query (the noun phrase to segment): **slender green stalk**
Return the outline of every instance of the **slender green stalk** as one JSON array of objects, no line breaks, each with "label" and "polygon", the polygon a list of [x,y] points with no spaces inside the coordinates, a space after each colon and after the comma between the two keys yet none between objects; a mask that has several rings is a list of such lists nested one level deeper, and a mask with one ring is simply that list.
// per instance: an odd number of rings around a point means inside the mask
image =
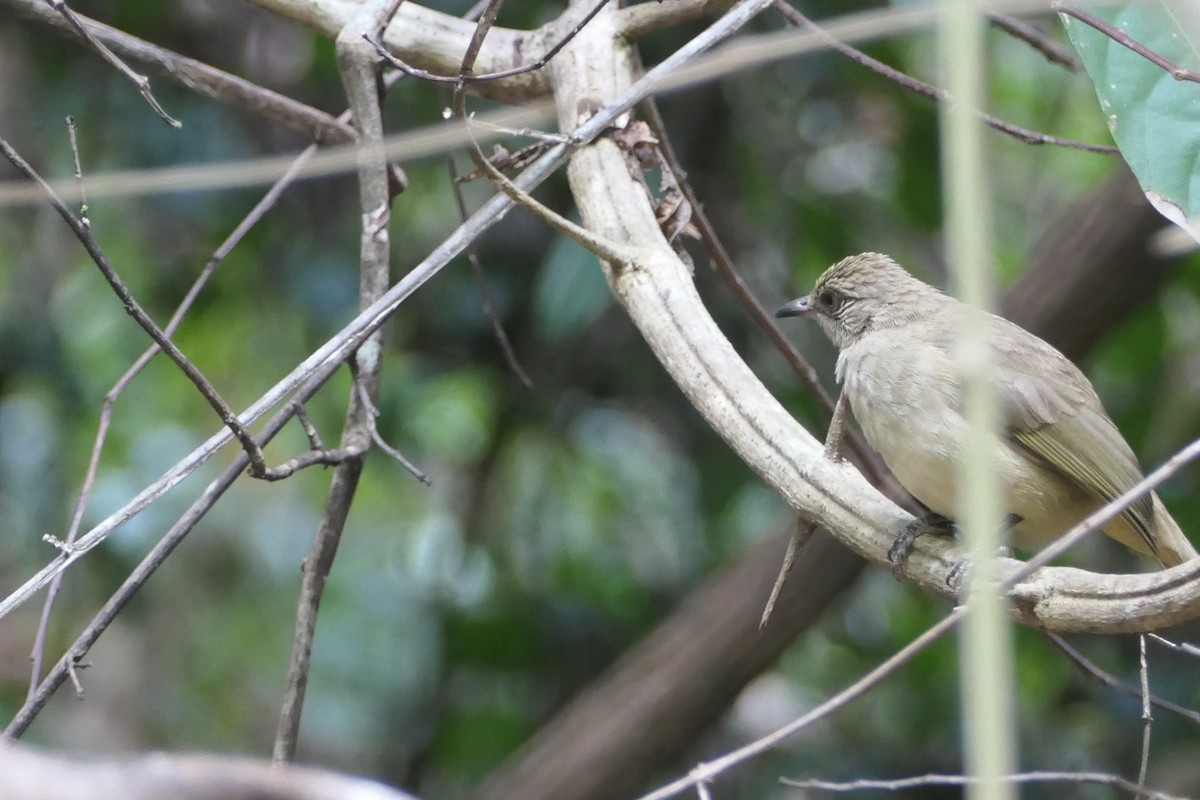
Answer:
[{"label": "slender green stalk", "polygon": [[992,368],[986,311],[992,307],[990,217],[982,146],[986,132],[971,109],[984,107],[984,22],[977,0],[944,0],[939,48],[946,87],[957,102],[945,106],[941,126],[948,259],[960,298],[978,311],[969,315],[962,333],[960,359],[966,389],[966,415],[971,427],[966,444],[966,463],[958,501],[958,519],[965,536],[970,560],[966,590],[968,609],[960,638],[960,683],[963,706],[964,768],[967,776],[978,781],[967,786],[967,797],[979,800],[1000,800],[1014,797],[1013,785],[1003,779],[1015,769],[1013,702],[1012,637],[996,575],[995,562],[1002,516],[994,453],[998,416],[997,403],[989,381]]}]

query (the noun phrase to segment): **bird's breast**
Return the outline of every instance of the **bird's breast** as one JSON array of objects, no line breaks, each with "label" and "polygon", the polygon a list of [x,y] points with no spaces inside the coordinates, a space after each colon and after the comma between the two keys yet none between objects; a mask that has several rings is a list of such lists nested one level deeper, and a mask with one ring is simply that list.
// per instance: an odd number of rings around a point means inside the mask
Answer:
[{"label": "bird's breast", "polygon": [[[839,359],[839,374],[853,414],[869,444],[877,451],[902,485],[929,509],[950,518],[957,516],[956,489],[962,477],[962,448],[970,427],[960,411],[960,384],[953,362],[934,348],[924,348],[900,334],[889,339],[865,339],[844,351]],[[1016,534],[1033,542],[1060,533],[1071,522],[1058,519],[1060,510],[1081,516],[1088,510],[1069,484],[997,435],[992,453],[1003,496],[1004,510],[1024,520]]]},{"label": "bird's breast", "polygon": [[869,444],[878,452],[904,487],[933,511],[949,516],[954,514],[954,487],[958,471],[958,452],[967,424],[958,409],[958,382],[951,362],[938,351],[922,354],[920,345],[907,341],[902,333],[889,337],[876,332],[844,350],[839,358],[838,373],[853,414]]}]

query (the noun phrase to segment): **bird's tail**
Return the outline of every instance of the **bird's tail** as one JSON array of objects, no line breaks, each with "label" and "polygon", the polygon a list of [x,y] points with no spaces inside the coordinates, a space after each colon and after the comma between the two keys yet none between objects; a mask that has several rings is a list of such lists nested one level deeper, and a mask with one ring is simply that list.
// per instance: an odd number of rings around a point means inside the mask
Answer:
[{"label": "bird's tail", "polygon": [[1152,494],[1155,525],[1155,538],[1158,549],[1158,556],[1164,567],[1170,567],[1200,556],[1195,548],[1173,519],[1156,494]]}]

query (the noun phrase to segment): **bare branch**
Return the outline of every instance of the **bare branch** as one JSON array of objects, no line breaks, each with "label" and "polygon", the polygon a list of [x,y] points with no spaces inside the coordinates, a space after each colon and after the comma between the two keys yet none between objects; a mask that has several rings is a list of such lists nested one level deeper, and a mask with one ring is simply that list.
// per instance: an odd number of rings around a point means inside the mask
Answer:
[{"label": "bare branch", "polygon": [[[229,253],[277,202],[284,192],[294,181],[306,160],[317,152],[315,143],[304,150],[217,248],[183,298],[163,330],[166,336],[171,337],[217,268]],[[155,344],[144,351],[107,392],[102,403],[98,424],[85,474],[64,541],[68,544],[74,544],[97,475],[101,453],[105,442],[115,404],[129,384],[161,349]],[[59,589],[61,573],[51,583],[43,609],[33,650],[29,695],[31,699],[40,679],[46,626]],[[393,181],[404,181],[403,172],[393,166]],[[337,120],[338,125],[345,125],[351,114],[346,110]],[[312,451],[324,451],[324,447],[310,437]],[[76,155],[76,174],[80,174],[77,151],[72,134],[72,148]],[[297,414],[306,425],[302,406],[297,406]],[[291,469],[303,468],[301,464],[293,464]],[[85,216],[82,208],[79,216]],[[312,425],[307,425],[306,434]]]},{"label": "bare branch", "polygon": [[[73,675],[73,671],[94,644],[127,604],[249,465],[248,457],[243,451],[204,491],[151,549],[97,613],[27,699],[4,730],[3,737],[9,739],[19,738],[65,680]],[[268,443],[286,425],[300,405],[318,391],[331,373],[316,376],[298,389],[296,402],[290,403],[265,424],[262,435],[263,441]],[[73,555],[80,551],[76,548],[71,551]]]},{"label": "bare branch", "polygon": [[[1053,633],[1046,633],[1047,639],[1058,648],[1084,673],[1105,685],[1137,699],[1142,694],[1139,688],[1124,683],[1089,660],[1061,636]],[[1183,717],[1196,724],[1200,724],[1200,713],[1150,694],[1149,699],[1152,705]],[[1152,638],[1160,638],[1153,634],[1147,634]]]},{"label": "bare branch", "polygon": [[1139,651],[1139,669],[1142,710],[1141,720],[1143,724],[1141,756],[1138,774],[1137,786],[1144,787],[1149,765],[1152,723],[1153,719],[1151,711],[1151,695],[1149,685],[1149,672],[1146,654],[1146,635],[1141,633],[1138,637]]},{"label": "bare branch", "polygon": [[89,210],[86,198],[86,193],[82,183],[82,170],[81,159],[78,146],[76,122],[74,116],[68,116],[66,120],[73,159],[74,173],[78,188],[80,206],[78,216],[80,223],[89,229],[91,225],[88,215]]},{"label": "bare branch", "polygon": [[1200,648],[1188,643],[1179,643],[1173,642],[1160,635],[1153,633],[1148,634],[1150,639],[1169,649],[1186,654],[1194,658],[1200,658]]},{"label": "bare branch", "polygon": [[0,153],[24,175],[40,187],[51,205],[67,223],[122,303],[125,309],[169,358],[173,361],[193,384],[250,456],[252,475],[263,477],[268,470],[259,447],[233,411],[209,381],[156,324],[135,299],[107,258],[87,225],[72,213],[53,190],[5,140],[0,139]]},{"label": "bare branch", "polygon": [[182,128],[182,123],[172,117],[165,111],[151,92],[148,78],[135,72],[101,42],[73,12],[64,0],[45,0],[73,27],[80,37],[135,87],[155,113],[165,122],[173,128]]},{"label": "bare branch", "polygon": [[[382,337],[376,330],[361,343],[353,357],[354,384],[351,390],[339,452],[348,453],[336,468],[314,542],[305,560],[285,689],[273,750],[274,762],[289,762],[295,754],[320,603],[357,488],[373,424],[370,412],[378,395],[382,362]],[[355,123],[358,152],[358,180],[361,218],[359,308],[368,308],[384,295],[390,281],[390,198],[386,157],[383,150],[383,124],[373,50],[363,37],[379,32],[394,15],[402,0],[368,0],[338,35],[336,45],[338,64]]]},{"label": "bare branch", "polygon": [[1076,19],[1104,34],[1115,42],[1141,56],[1162,69],[1177,81],[1200,82],[1200,73],[1178,65],[1160,55],[1134,39],[1121,29],[1084,10],[1058,2],[1052,2],[1050,6],[1053,11]]},{"label": "bare branch", "polygon": [[804,729],[833,714],[880,683],[934,642],[954,628],[965,614],[965,607],[960,606],[896,653],[884,661],[846,688],[796,720],[757,740],[710,762],[699,765],[688,775],[643,796],[638,800],[664,800],[678,795],[692,787],[709,781],[731,768],[770,749]]},{"label": "bare branch", "polygon": [[[492,328],[493,334],[510,369],[527,389],[533,388],[534,383],[518,358],[496,310],[484,268],[474,244],[466,249],[467,258],[472,267],[480,293],[482,309]],[[453,195],[461,218],[465,220],[468,214],[465,200],[460,185],[460,180],[453,158],[447,161]]]},{"label": "bare branch", "polygon": [[[813,30],[822,35],[830,48],[884,77],[917,94],[943,103],[952,101],[950,95],[944,90],[910,76],[871,57],[831,35],[796,9],[786,0],[776,0],[776,8],[791,24]],[[1116,146],[1092,144],[1036,132],[1000,119],[980,110],[975,113],[990,127],[1028,144],[1052,144],[1088,152],[1105,153],[1118,153]]]},{"label": "bare branch", "polygon": [[1072,72],[1078,72],[1082,67],[1080,61],[1070,49],[1056,41],[1038,27],[1011,16],[987,11],[986,16],[992,26],[1028,44],[1050,61],[1063,67]]},{"label": "bare branch", "polygon": [[815,532],[817,528],[817,523],[798,520],[797,525],[790,537],[779,569],[779,573],[773,585],[760,617],[759,624],[760,629],[765,628],[770,620],[788,577],[795,563],[797,553]]},{"label": "bare branch", "polygon": [[361,402],[367,410],[369,427],[372,441],[391,458],[396,461],[417,480],[426,486],[432,485],[432,481],[426,473],[414,464],[397,449],[384,440],[378,430],[376,421],[380,413],[366,393],[361,383],[355,378],[353,386]]},{"label": "bare branch", "polygon": [[[203,96],[211,98],[256,116],[261,116],[310,136],[321,142],[347,142],[352,140],[353,133],[349,126],[322,111],[219,69],[141,39],[82,15],[74,13],[76,20],[99,41],[124,58],[130,60]],[[10,7],[19,15],[48,25],[61,32],[75,30],[62,17],[52,11],[44,0],[0,0],[0,4]]]},{"label": "bare branch", "polygon": [[[487,202],[420,264],[416,266],[375,303],[360,314],[277,383],[239,417],[243,425],[249,425],[309,380],[324,380],[418,288],[430,279],[483,230],[496,222],[511,205],[507,197],[497,195]],[[196,470],[233,438],[226,428],[211,437],[79,539],[69,553],[63,553],[0,602],[0,618],[25,602],[50,581],[101,543],[119,527],[146,508],[182,479]],[[522,174],[517,183],[530,189],[546,177],[565,160],[568,148],[560,144]]]}]

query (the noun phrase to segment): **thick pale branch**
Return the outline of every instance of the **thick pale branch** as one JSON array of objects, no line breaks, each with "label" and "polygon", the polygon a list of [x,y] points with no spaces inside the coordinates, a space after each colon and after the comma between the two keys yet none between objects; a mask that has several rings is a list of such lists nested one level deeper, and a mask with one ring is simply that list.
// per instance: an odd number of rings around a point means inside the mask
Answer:
[{"label": "thick pale branch", "polygon": [[[585,224],[605,238],[637,251],[629,263],[604,265],[612,289],[660,361],[697,410],[755,472],[806,518],[820,520],[845,544],[875,563],[886,564],[886,549],[909,516],[877,492],[853,468],[824,459],[821,446],[768,392],[725,338],[701,302],[690,275],[659,230],[645,187],[631,175],[623,154],[613,140],[601,139],[577,152],[568,167],[571,186]],[[1099,575],[1071,569],[1047,567],[1015,590],[1016,613],[1023,621],[1057,631],[1125,632],[1149,629],[1193,618],[1200,612],[1200,582],[1190,579],[1200,572],[1199,564],[1146,575]],[[569,132],[579,121],[574,114],[618,96],[633,78],[632,60],[600,16],[551,66],[561,127]],[[905,576],[928,590],[950,596],[947,579],[958,560],[947,543],[928,539],[913,555]],[[1014,576],[1021,562],[1005,560],[1002,577]]]},{"label": "thick pale branch", "polygon": [[119,761],[77,760],[43,754],[25,747],[0,746],[0,772],[3,776],[3,797],[7,800],[158,800],[163,797],[178,800],[350,800],[415,800],[412,796],[375,782],[320,770],[272,765],[265,762],[212,756],[159,754]]},{"label": "thick pale branch", "polygon": [[[407,63],[436,74],[456,74],[476,27],[474,22],[429,9],[411,2],[404,2],[381,38],[383,44]],[[344,0],[252,0],[255,4],[296,22],[333,40],[352,19],[361,3]],[[530,46],[537,33],[498,27],[492,28],[475,61],[475,71],[480,74],[499,72],[521,67],[535,60],[542,50]],[[518,103],[544,95],[548,87],[542,70],[474,86],[473,91],[504,102]],[[557,30],[567,14],[550,24]]]},{"label": "thick pale branch", "polygon": [[733,5],[733,0],[648,0],[620,9],[622,34],[627,40],[634,41],[652,32],[698,18],[705,15],[722,11]]}]

